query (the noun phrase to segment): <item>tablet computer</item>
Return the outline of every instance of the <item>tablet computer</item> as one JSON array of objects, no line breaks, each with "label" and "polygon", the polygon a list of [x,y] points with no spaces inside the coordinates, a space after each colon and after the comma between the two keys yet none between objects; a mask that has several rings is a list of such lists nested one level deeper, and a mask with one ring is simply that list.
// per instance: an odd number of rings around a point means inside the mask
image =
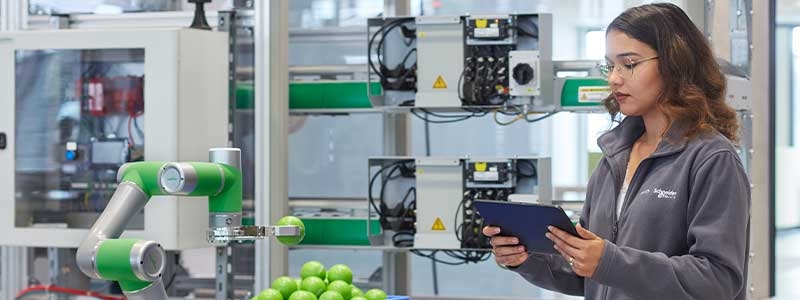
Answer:
[{"label": "tablet computer", "polygon": [[558,253],[554,248],[554,243],[545,236],[548,231],[547,226],[551,225],[567,232],[575,236],[579,236],[573,224],[561,207],[550,205],[488,200],[475,200],[474,204],[479,214],[484,220],[485,225],[501,227],[501,236],[514,236],[519,238],[521,244],[525,246],[527,251],[546,253]]}]

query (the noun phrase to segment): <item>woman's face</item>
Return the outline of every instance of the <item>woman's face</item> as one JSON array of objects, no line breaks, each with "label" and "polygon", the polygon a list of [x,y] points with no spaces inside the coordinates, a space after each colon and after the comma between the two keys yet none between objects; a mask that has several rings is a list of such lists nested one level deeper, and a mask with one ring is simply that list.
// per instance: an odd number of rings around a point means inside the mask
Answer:
[{"label": "woman's face", "polygon": [[659,72],[657,59],[650,59],[657,56],[656,51],[647,45],[617,30],[611,30],[606,37],[606,63],[615,66],[608,75],[608,82],[619,105],[620,112],[627,116],[644,116],[657,110],[657,98],[662,89],[662,82]]}]

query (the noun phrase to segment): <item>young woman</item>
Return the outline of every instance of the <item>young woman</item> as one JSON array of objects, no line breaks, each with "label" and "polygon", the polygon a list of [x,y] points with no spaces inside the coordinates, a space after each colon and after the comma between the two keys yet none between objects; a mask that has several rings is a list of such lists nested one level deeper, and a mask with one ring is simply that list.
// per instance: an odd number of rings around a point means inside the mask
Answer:
[{"label": "young woman", "polygon": [[518,273],[534,285],[572,295],[583,295],[588,299],[746,299],[746,289],[750,194],[749,181],[733,145],[737,138],[738,125],[735,113],[725,102],[725,80],[703,35],[680,8],[671,4],[651,4],[628,9],[611,23],[606,32],[606,65],[601,67],[614,93],[604,102],[612,116],[626,116],[617,127],[601,136],[598,141],[604,156],[590,179],[577,237],[552,227],[546,235],[560,254],[528,253],[515,237],[499,236],[500,228],[484,227],[483,234],[490,236],[497,263]]}]

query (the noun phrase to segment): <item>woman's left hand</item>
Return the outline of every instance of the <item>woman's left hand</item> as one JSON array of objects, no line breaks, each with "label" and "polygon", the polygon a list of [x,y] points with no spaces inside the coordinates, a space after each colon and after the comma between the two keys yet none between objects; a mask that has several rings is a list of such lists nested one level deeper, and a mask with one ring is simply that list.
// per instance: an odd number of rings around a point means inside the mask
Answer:
[{"label": "woman's left hand", "polygon": [[576,228],[580,237],[576,237],[566,232],[552,226],[547,227],[550,232],[546,233],[546,237],[555,242],[555,248],[571,266],[573,270],[577,275],[589,278],[593,276],[598,266],[604,250],[605,244],[604,240],[585,228],[578,224]]}]

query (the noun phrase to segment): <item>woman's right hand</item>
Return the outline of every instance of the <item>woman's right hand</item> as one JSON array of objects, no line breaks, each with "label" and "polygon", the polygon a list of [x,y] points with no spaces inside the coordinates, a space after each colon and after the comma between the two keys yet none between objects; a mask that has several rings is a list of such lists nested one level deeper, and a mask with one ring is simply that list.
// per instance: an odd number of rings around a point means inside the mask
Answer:
[{"label": "woman's right hand", "polygon": [[483,234],[491,238],[490,243],[492,246],[492,251],[498,264],[507,267],[516,267],[520,265],[528,259],[528,255],[524,246],[519,244],[519,240],[517,237],[509,236],[498,236],[501,231],[499,227],[491,226],[486,226],[482,230]]}]

